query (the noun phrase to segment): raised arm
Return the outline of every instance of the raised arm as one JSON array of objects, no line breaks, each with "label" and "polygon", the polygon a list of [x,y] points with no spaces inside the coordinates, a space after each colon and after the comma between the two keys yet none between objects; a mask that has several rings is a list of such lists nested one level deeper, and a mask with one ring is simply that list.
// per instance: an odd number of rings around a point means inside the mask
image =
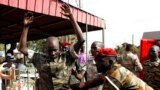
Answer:
[{"label": "raised arm", "polygon": [[74,46],[75,51],[78,53],[81,47],[85,41],[83,35],[82,31],[80,27],[76,21],[75,20],[71,12],[70,8],[68,4],[63,4],[61,8],[63,11],[63,13],[62,14],[70,19],[70,20],[72,24],[76,35],[78,40],[77,41],[77,42]]},{"label": "raised arm", "polygon": [[0,67],[0,75],[3,79],[10,80],[11,80],[15,79],[15,65],[13,63],[11,67],[11,71],[10,75],[7,75],[2,73],[2,70],[3,66],[7,63],[3,63]]},{"label": "raised arm", "polygon": [[28,30],[31,23],[32,23],[33,19],[33,15],[30,11],[30,13],[26,13],[24,19],[24,25],[23,30],[21,34],[20,42],[20,46],[19,51],[25,55],[28,55],[27,40]]}]

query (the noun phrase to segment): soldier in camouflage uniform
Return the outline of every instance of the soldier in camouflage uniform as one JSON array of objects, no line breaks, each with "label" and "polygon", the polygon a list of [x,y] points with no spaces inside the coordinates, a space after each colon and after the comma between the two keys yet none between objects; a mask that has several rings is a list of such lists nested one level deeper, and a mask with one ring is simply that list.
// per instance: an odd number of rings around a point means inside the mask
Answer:
[{"label": "soldier in camouflage uniform", "polygon": [[87,67],[86,66],[88,58],[86,54],[85,52],[84,54],[84,46],[82,46],[80,50],[79,57],[76,63],[77,69],[75,70],[76,69],[72,69],[72,75],[74,75],[79,81],[80,82],[85,82],[86,80],[86,71]]},{"label": "soldier in camouflage uniform", "polygon": [[[83,78],[85,77],[86,81],[91,80],[98,76],[98,74],[96,66],[94,62],[94,57],[91,56],[88,61],[87,65],[87,69],[85,74],[80,74],[82,75],[78,74],[82,77],[80,78],[84,77]],[[98,41],[94,41],[91,46],[91,52],[93,56],[94,52],[98,51],[98,49],[103,48],[104,48],[104,44],[102,42]],[[88,89],[91,90],[101,90],[101,87],[103,86],[99,86],[94,88]]]},{"label": "soldier in camouflage uniform", "polygon": [[102,48],[97,52],[96,59],[96,64],[98,71],[98,72],[102,73],[99,77],[92,80],[88,81],[84,83],[82,82],[78,84],[70,85],[70,89],[71,88],[74,90],[85,90],[89,88],[95,87],[95,86],[103,84],[104,85],[103,90],[154,90],[149,86],[146,83],[140,79],[127,69],[119,64],[118,65],[116,61],[117,59],[117,55],[115,50],[110,48]]},{"label": "soldier in camouflage uniform", "polygon": [[150,60],[146,60],[143,64],[144,70],[144,80],[148,85],[152,86],[154,90],[160,90],[160,60],[159,56],[160,48],[157,46],[155,45],[151,47],[149,51]]},{"label": "soldier in camouflage uniform", "polygon": [[[95,58],[94,57],[90,59],[93,59],[91,60],[90,61],[87,66],[87,81],[90,80],[94,79],[95,77],[99,77],[97,76],[99,75],[97,70],[95,60],[94,62]],[[94,41],[91,45],[91,53],[93,57],[95,55],[94,52],[97,52],[99,49],[104,48],[104,44],[102,42],[98,41]],[[103,86],[101,85],[96,87],[95,87],[91,89],[88,90],[101,90]],[[94,77],[93,78],[93,76],[94,76]]]},{"label": "soldier in camouflage uniform", "polygon": [[[87,69],[87,81],[94,79],[96,76],[97,78],[99,74],[98,73],[94,59],[95,58],[91,58],[88,60]],[[99,87],[95,87],[88,90],[101,90],[101,86],[97,86]]]},{"label": "soldier in camouflage uniform", "polygon": [[132,50],[132,45],[127,43],[126,42],[124,46],[125,50],[125,51],[123,55],[122,56],[122,60],[120,60],[120,64],[131,71],[132,72],[136,75],[139,76],[138,73],[140,70],[141,72],[143,68],[139,60],[138,56],[132,53],[131,48]]},{"label": "soldier in camouflage uniform", "polygon": [[23,54],[29,56],[27,57],[31,59],[31,61],[37,69],[39,74],[40,79],[37,81],[38,86],[38,90],[58,90],[65,85],[67,85],[73,81],[75,81],[76,80],[72,80],[70,76],[71,76],[71,71],[75,66],[75,59],[78,59],[78,53],[84,42],[85,41],[83,37],[82,31],[77,23],[74,19],[69,7],[67,4],[63,4],[61,8],[63,12],[61,13],[65,16],[69,18],[73,26],[78,39],[76,43],[70,47],[69,48],[66,52],[66,53],[62,55],[60,51],[60,47],[58,38],[52,36],[47,38],[46,43],[46,54],[34,53],[35,54],[28,53],[27,46],[26,47],[27,40],[27,36],[29,27],[33,19],[33,17],[27,15],[24,20],[24,27],[20,40],[20,49],[19,49]]}]

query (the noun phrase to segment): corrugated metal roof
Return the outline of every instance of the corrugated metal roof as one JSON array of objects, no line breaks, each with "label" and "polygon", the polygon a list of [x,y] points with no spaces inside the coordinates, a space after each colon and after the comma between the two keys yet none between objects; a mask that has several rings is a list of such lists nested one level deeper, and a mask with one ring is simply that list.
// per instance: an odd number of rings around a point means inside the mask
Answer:
[{"label": "corrugated metal roof", "polygon": [[143,35],[142,39],[149,39],[160,40],[160,31],[153,31],[151,32],[144,32]]},{"label": "corrugated metal roof", "polygon": [[[0,0],[0,42],[3,43],[7,43],[13,41],[19,41],[20,36],[23,26],[22,21],[23,23],[23,18],[24,14],[28,11],[30,11],[34,12],[34,17],[35,15],[34,21],[31,26],[30,28],[29,35],[29,40],[33,40],[38,39],[45,38],[52,35],[56,36],[60,36],[74,33],[73,28],[69,20],[65,17],[60,14],[61,10],[60,6],[64,3],[58,0]],[[105,28],[105,23],[104,19],[98,17],[94,15],[84,11],[78,8],[71,6],[70,6],[74,17],[75,19],[79,24],[83,31],[83,32],[87,31],[85,29],[87,23],[88,25],[88,31],[100,30],[104,28]]]}]

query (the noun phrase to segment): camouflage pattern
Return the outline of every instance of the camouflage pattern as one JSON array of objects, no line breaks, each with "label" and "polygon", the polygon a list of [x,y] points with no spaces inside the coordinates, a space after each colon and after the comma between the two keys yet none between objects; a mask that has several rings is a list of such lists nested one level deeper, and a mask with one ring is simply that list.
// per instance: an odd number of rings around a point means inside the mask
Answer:
[{"label": "camouflage pattern", "polygon": [[155,89],[153,90],[160,90],[160,60],[159,60],[155,62],[151,62],[150,60],[146,60],[143,65],[144,69],[144,81],[149,85]]},{"label": "camouflage pattern", "polygon": [[127,52],[123,55],[122,56],[122,60],[120,62],[121,65],[128,69],[136,75],[139,76],[138,73],[138,71],[142,70],[142,66],[137,55],[136,55],[131,52]]},{"label": "camouflage pattern", "polygon": [[[111,70],[107,72],[107,75],[111,80],[114,84],[117,84],[115,85],[121,89],[119,90],[154,90],[149,86],[145,83],[145,82],[140,79],[127,69],[123,67],[119,64],[115,64]],[[108,87],[106,87],[104,86],[103,90],[114,90],[116,89],[111,89]],[[108,85],[109,82],[106,82],[105,85]]]},{"label": "camouflage pattern", "polygon": [[[96,65],[94,64],[94,60],[89,60],[87,66],[87,81],[90,80],[94,79],[94,78],[98,77],[98,74]],[[97,86],[97,87],[89,89],[90,90],[102,90],[100,88],[103,86]]]},{"label": "camouflage pattern", "polygon": [[32,58],[32,62],[37,69],[39,73],[40,78],[37,82],[38,90],[57,90],[61,88],[66,85],[71,84],[77,83],[79,82],[75,77],[71,75],[71,70],[72,68],[76,68],[75,65],[75,58],[74,58],[70,55],[70,51],[66,51],[66,53],[62,55],[61,56],[59,59],[52,60],[51,61],[47,55],[36,53],[34,53],[34,56]]}]

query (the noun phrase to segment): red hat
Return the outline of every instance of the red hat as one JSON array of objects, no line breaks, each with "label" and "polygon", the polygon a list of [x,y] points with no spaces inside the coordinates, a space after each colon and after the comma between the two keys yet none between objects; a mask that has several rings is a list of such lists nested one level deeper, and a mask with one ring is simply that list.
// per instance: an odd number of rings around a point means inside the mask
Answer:
[{"label": "red hat", "polygon": [[68,42],[64,42],[63,45],[66,46],[70,46],[72,44]]},{"label": "red hat", "polygon": [[111,48],[103,48],[99,50],[99,55],[104,57],[107,56],[116,56],[117,54],[115,50]]}]

